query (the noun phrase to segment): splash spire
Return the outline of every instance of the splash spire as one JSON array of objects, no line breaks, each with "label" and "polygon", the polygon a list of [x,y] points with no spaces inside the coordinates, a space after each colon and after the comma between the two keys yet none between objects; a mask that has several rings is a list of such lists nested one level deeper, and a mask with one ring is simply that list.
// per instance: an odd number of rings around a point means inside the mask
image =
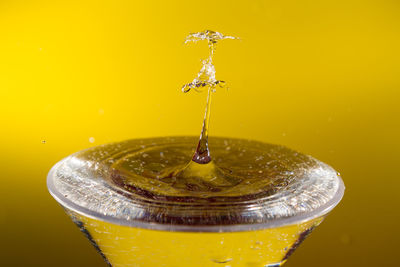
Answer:
[{"label": "splash spire", "polygon": [[185,94],[186,93],[193,89],[200,92],[199,88],[208,87],[208,92],[207,101],[203,123],[202,129],[199,142],[195,153],[193,156],[192,161],[201,164],[206,164],[210,162],[211,158],[208,146],[208,133],[211,102],[211,96],[217,86],[221,87],[221,88],[225,86],[225,82],[221,80],[217,80],[215,76],[216,71],[213,62],[213,57],[215,53],[217,41],[225,39],[239,39],[236,37],[223,35],[222,33],[207,30],[202,32],[192,33],[187,36],[184,43],[195,42],[207,39],[209,48],[209,58],[202,60],[202,67],[194,80],[190,83],[183,85],[182,90]]}]

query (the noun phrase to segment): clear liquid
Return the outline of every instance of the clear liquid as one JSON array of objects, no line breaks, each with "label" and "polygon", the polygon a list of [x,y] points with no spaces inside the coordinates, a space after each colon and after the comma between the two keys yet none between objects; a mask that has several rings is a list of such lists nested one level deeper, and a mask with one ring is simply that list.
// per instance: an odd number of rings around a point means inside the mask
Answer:
[{"label": "clear liquid", "polygon": [[[186,93],[193,89],[199,92],[199,89],[204,87],[208,89],[207,101],[203,123],[199,141],[195,152],[192,158],[192,161],[199,164],[207,164],[212,161],[208,145],[208,135],[211,110],[211,100],[213,92],[215,91],[217,86],[221,87],[221,88],[225,86],[225,82],[216,79],[216,71],[213,63],[213,59],[216,49],[217,41],[225,39],[239,39],[231,36],[226,36],[218,32],[207,30],[205,32],[193,33],[186,37],[185,43],[192,42],[196,42],[202,40],[207,40],[209,48],[209,57],[202,62],[202,67],[197,76],[191,83],[186,84],[182,87],[182,91]],[[191,165],[188,165],[189,169],[185,171],[187,173],[191,171]],[[207,168],[212,172],[213,168]]]},{"label": "clear liquid", "polygon": [[139,150],[132,151],[128,150],[112,154],[105,160],[112,163],[110,167],[110,183],[118,186],[130,192],[167,200],[174,197],[182,197],[194,201],[200,201],[208,199],[226,198],[230,197],[248,199],[266,197],[275,194],[295,181],[295,177],[302,176],[307,169],[317,166],[310,158],[283,147],[270,145],[257,142],[237,139],[219,138],[211,138],[210,143],[213,153],[213,161],[207,164],[199,164],[190,160],[194,150],[195,138],[177,138],[171,139],[159,139],[154,143]]},{"label": "clear liquid", "polygon": [[216,266],[249,267],[277,267],[282,265],[293,253],[302,242],[311,232],[316,227],[320,224],[323,218],[318,218],[299,224],[255,231],[218,233],[173,232],[152,230],[116,225],[94,219],[71,212],[67,212],[73,220],[102,256],[111,266],[156,266],[193,267]]}]

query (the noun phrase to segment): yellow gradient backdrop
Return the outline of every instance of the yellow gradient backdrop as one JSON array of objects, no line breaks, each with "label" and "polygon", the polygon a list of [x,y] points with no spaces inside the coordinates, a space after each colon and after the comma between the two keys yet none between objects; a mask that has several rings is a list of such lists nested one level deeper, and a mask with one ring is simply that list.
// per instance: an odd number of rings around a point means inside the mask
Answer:
[{"label": "yellow gradient backdrop", "polygon": [[0,216],[1,235],[0,252],[2,266],[105,266],[100,257],[47,192],[45,180],[48,170],[60,159],[76,151],[95,145],[132,138],[173,135],[198,135],[200,130],[206,94],[193,92],[183,94],[179,87],[193,79],[200,67],[200,59],[207,56],[206,43],[183,45],[183,38],[190,32],[210,29],[241,37],[241,41],[226,40],[220,43],[215,59],[217,78],[227,81],[230,88],[216,91],[212,109],[210,134],[254,139],[288,146],[327,162],[341,172],[347,188],[343,201],[288,261],[287,266],[397,266],[398,243],[400,239],[398,198],[400,185],[399,170],[400,100],[400,4],[395,0],[331,1],[294,0],[276,1],[116,1],[0,1]]}]

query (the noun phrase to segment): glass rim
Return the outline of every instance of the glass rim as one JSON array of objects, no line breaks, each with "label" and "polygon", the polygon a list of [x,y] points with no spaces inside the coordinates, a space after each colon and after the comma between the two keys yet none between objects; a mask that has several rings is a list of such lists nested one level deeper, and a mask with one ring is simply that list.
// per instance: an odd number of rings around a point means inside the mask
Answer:
[{"label": "glass rim", "polygon": [[293,216],[266,220],[261,223],[249,223],[225,225],[187,225],[147,222],[131,219],[116,218],[116,217],[98,212],[79,205],[67,198],[56,189],[53,179],[55,176],[53,175],[59,164],[63,162],[62,160],[53,166],[47,176],[47,187],[49,192],[58,203],[65,208],[84,216],[101,221],[122,226],[133,227],[151,230],[169,231],[178,232],[233,232],[250,231],[274,228],[282,227],[290,225],[299,224],[326,215],[340,202],[343,197],[345,188],[343,181],[340,176],[337,176],[338,182],[338,187],[333,197],[327,202],[311,211],[297,214]]}]

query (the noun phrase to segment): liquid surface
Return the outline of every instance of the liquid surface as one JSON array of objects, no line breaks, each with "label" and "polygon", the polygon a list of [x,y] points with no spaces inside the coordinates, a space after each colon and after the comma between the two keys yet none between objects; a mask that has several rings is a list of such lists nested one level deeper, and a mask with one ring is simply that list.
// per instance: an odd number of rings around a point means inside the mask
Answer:
[{"label": "liquid surface", "polygon": [[213,163],[205,164],[198,164],[188,163],[193,152],[193,141],[189,138],[176,138],[174,144],[168,144],[168,140],[161,139],[145,148],[135,151],[126,150],[110,157],[107,162],[111,162],[110,184],[123,188],[131,193],[137,193],[149,198],[175,201],[178,196],[180,201],[194,202],[220,199],[223,201],[232,198],[236,200],[249,200],[264,197],[268,197],[286,190],[298,182],[299,178],[306,176],[308,171],[319,167],[318,162],[309,157],[280,146],[276,146],[243,140],[212,138],[211,143],[214,158]]},{"label": "liquid surface", "polygon": [[[233,225],[239,230],[243,230],[240,225],[262,224],[267,223],[272,227],[274,223],[283,224],[279,219],[298,218],[311,215],[317,211],[328,212],[341,198],[340,179],[335,171],[327,165],[311,157],[299,153],[281,146],[239,139],[210,138],[210,148],[213,152],[213,164],[196,164],[188,167],[197,139],[196,137],[171,137],[149,139],[131,140],[92,148],[75,154],[60,162],[49,175],[49,188],[53,195],[62,203],[73,210],[109,221],[127,225],[152,222],[172,227],[176,225],[187,226],[210,226]],[[139,225],[143,227],[158,227],[149,225]]]}]

